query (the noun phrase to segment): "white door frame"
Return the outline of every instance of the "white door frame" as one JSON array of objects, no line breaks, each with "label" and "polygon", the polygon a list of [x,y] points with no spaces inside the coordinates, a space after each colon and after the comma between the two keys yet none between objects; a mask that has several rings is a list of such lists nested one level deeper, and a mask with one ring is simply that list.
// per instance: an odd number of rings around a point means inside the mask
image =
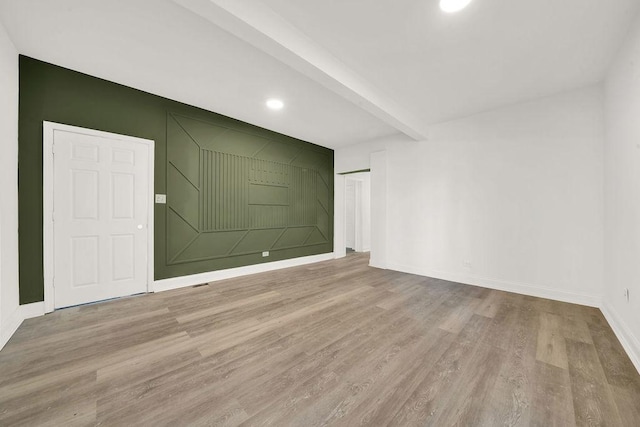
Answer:
[{"label": "white door frame", "polygon": [[336,259],[341,258],[346,256],[346,234],[345,229],[346,211],[345,192],[346,180],[345,176],[335,172],[334,177],[334,255]]},{"label": "white door frame", "polygon": [[347,191],[346,189],[350,182],[354,185],[354,247],[352,249],[356,252],[363,252],[362,237],[363,232],[362,227],[363,227],[362,220],[362,186],[363,182],[362,179],[357,178],[353,178],[346,174],[345,181],[345,219],[344,223],[345,229],[345,242],[346,240],[348,219],[346,219]]},{"label": "white door frame", "polygon": [[43,244],[44,290],[44,304],[46,313],[54,311],[54,225],[53,219],[54,183],[54,157],[53,150],[54,134],[56,130],[106,138],[126,142],[147,144],[149,148],[149,174],[148,209],[147,288],[147,292],[153,292],[154,276],[154,160],[155,141],[151,140],[67,125],[52,122],[44,121],[43,126]]}]

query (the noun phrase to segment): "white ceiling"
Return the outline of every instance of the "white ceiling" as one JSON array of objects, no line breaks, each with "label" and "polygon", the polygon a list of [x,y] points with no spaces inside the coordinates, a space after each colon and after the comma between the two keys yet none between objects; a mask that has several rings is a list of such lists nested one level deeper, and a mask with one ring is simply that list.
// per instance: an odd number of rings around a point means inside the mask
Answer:
[{"label": "white ceiling", "polygon": [[601,80],[640,5],[639,0],[474,0],[468,8],[457,14],[445,14],[440,11],[437,0],[262,0],[268,5],[307,34],[375,86],[393,95],[397,102],[414,112],[425,122],[434,123],[475,113],[504,105],[584,86]]},{"label": "white ceiling", "polygon": [[[241,119],[273,130],[333,148],[402,132],[420,140],[431,124],[591,84],[602,80],[609,64],[640,7],[639,0],[474,0],[468,9],[453,15],[442,14],[435,0],[197,0],[0,0],[0,17],[20,53]],[[264,109],[265,98],[278,95],[288,104],[279,114]]]},{"label": "white ceiling", "polygon": [[[321,145],[333,148],[396,133],[395,129],[311,79],[168,0],[0,0],[0,18],[20,53],[52,63],[206,109]],[[277,113],[266,109],[265,100],[270,97],[280,97],[286,104],[285,109]]]}]

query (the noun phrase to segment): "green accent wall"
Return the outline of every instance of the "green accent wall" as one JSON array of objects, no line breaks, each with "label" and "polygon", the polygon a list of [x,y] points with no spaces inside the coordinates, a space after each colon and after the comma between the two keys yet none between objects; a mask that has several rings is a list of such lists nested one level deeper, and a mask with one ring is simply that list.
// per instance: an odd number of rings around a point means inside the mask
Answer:
[{"label": "green accent wall", "polygon": [[[167,194],[167,205],[155,204],[155,280],[330,252],[333,248],[333,151],[328,149],[211,112],[26,57],[20,56],[19,132],[19,220],[20,304],[43,301],[43,264],[42,121],[48,121],[155,140],[155,193]],[[262,251],[270,251],[269,257],[262,257]]]}]

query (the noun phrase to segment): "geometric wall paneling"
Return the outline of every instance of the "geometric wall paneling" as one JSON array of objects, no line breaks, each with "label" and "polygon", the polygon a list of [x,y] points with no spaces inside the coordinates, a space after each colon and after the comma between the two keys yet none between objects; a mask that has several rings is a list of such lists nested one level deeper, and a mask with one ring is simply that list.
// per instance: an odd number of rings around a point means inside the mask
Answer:
[{"label": "geometric wall paneling", "polygon": [[251,157],[257,152],[265,148],[270,142],[270,140],[266,138],[235,130],[228,130],[227,132],[214,140],[209,139],[206,144],[201,145],[202,148],[236,155]]},{"label": "geometric wall paneling", "polygon": [[300,246],[304,245],[310,236],[314,231],[317,231],[316,227],[289,227],[279,238],[275,244],[273,245],[273,249],[278,249],[294,247]]},{"label": "geometric wall paneling", "polygon": [[291,164],[303,167],[314,167],[315,165],[328,163],[331,164],[330,168],[323,168],[318,170],[323,180],[328,184],[332,173],[332,158],[328,155],[324,153],[308,150],[303,150],[294,160]]},{"label": "geometric wall paneling", "polygon": [[249,167],[242,157],[205,150],[201,150],[200,202],[200,230],[205,231],[213,231],[243,229],[247,229],[249,225],[249,207],[250,187],[247,178],[249,171]]},{"label": "geometric wall paneling", "polygon": [[270,142],[266,138],[230,129],[226,127],[213,124],[202,120],[190,118],[176,114],[169,114],[184,130],[200,148],[232,154],[250,156],[265,147]]},{"label": "geometric wall paneling", "polygon": [[274,140],[242,130],[218,125],[172,113],[167,114],[167,167],[168,209],[193,228],[188,241],[173,228],[181,224],[176,218],[167,222],[168,264],[173,265],[260,253],[264,251],[291,249],[331,243],[330,208],[331,204],[329,180],[332,168],[331,156],[308,149],[301,144]]},{"label": "geometric wall paneling", "polygon": [[199,189],[192,184],[174,165],[169,164],[167,168],[167,202],[169,207],[195,229],[198,229],[199,213]]},{"label": "geometric wall paneling", "polygon": [[257,152],[253,153],[251,157],[264,160],[269,160],[289,164],[299,156],[304,149],[300,147],[275,141],[270,141],[266,145]]},{"label": "geometric wall paneling", "polygon": [[200,233],[196,239],[188,245],[176,259],[172,263],[176,264],[180,263],[206,260],[224,257],[228,256],[234,248],[248,232],[244,230],[238,231],[225,231],[213,233]]},{"label": "geometric wall paneling", "polygon": [[285,206],[276,206],[254,205],[249,206],[250,216],[250,221],[249,229],[260,229],[278,227],[284,228],[288,226],[287,207]]},{"label": "geometric wall paneling", "polygon": [[305,169],[297,167],[292,167],[291,176],[291,180],[294,184],[291,188],[291,202],[290,207],[291,219],[291,225],[315,225],[317,222],[317,215],[318,211],[317,207],[318,199],[317,190],[318,172],[315,170]]},{"label": "geometric wall paneling", "polygon": [[181,171],[192,184],[198,185],[199,171],[198,173],[199,153],[200,148],[172,116],[168,116],[167,121],[167,138],[172,142],[167,147],[167,158],[168,162],[174,165],[177,170]]},{"label": "geometric wall paneling", "polygon": [[323,178],[321,173],[319,173],[316,183],[317,195],[317,220],[316,224],[321,234],[325,237],[325,241],[329,241],[331,233],[331,220],[333,216],[332,207],[332,192],[327,181]]},{"label": "geometric wall paneling", "polygon": [[309,245],[319,244],[327,242],[327,237],[321,233],[319,228],[315,228],[312,233],[308,236],[304,244]]},{"label": "geometric wall paneling", "polygon": [[317,194],[317,199],[324,211],[328,212],[330,204],[329,195],[330,197],[330,190],[327,182],[323,180],[319,174],[319,180],[317,180],[316,192]]},{"label": "geometric wall paneling", "polygon": [[167,209],[167,229],[172,238],[167,240],[167,261],[170,262],[180,255],[199,235],[198,230],[191,226],[172,209]]},{"label": "geometric wall paneling", "polygon": [[277,228],[275,229],[266,229],[250,230],[247,234],[238,244],[230,254],[234,255],[256,253],[272,249],[272,247],[279,237],[286,229],[282,228]]},{"label": "geometric wall paneling", "polygon": [[310,150],[303,150],[295,159],[292,163],[293,164],[301,166],[308,166],[313,167],[314,165],[321,164],[327,161],[328,155],[324,153]]},{"label": "geometric wall paneling", "polygon": [[329,214],[327,213],[320,212],[318,216],[318,221],[316,227],[320,234],[324,237],[324,241],[326,242],[330,240],[330,236],[329,235],[330,231]]}]

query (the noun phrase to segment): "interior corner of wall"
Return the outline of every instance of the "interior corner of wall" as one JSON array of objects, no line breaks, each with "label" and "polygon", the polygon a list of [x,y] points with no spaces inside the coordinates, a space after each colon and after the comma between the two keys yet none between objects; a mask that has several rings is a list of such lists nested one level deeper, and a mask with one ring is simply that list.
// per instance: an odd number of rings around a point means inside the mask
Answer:
[{"label": "interior corner of wall", "polygon": [[614,309],[612,304],[605,300],[601,308],[601,311],[616,336],[634,365],[639,374],[640,372],[640,337],[635,334],[633,330]]}]

